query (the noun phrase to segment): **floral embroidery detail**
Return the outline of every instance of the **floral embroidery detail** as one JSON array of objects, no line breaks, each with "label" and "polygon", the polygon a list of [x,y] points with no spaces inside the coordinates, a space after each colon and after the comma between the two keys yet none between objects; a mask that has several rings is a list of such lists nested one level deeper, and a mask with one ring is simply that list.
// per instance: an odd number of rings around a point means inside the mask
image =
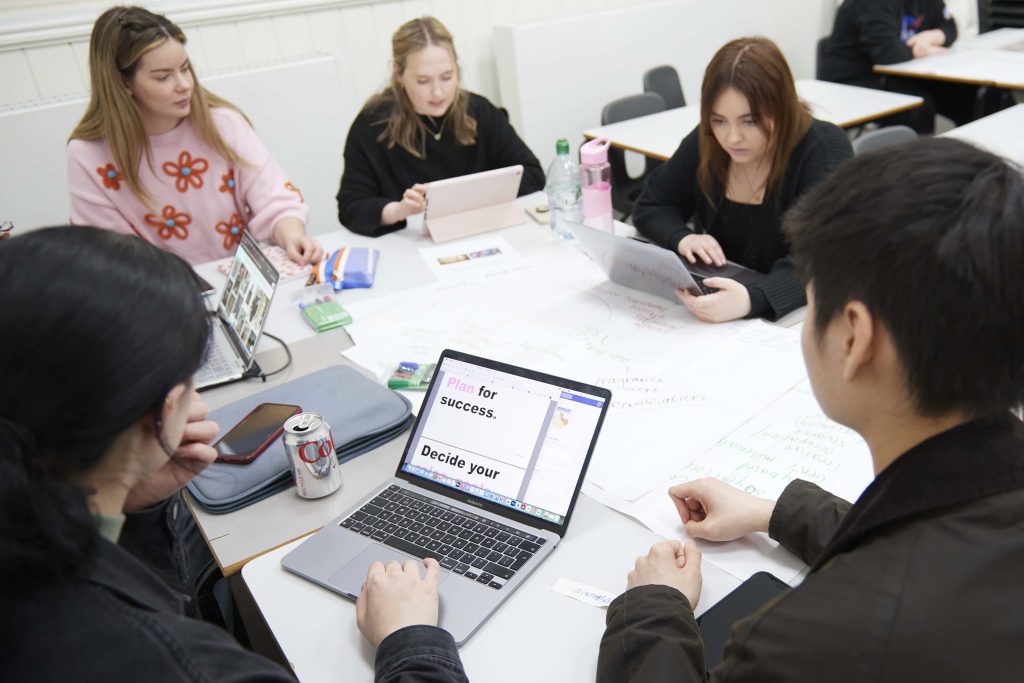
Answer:
[{"label": "floral embroidery detail", "polygon": [[287,181],[284,186],[285,188],[294,192],[299,196],[300,202],[305,203],[304,198],[302,193],[291,181]]},{"label": "floral embroidery detail", "polygon": [[165,162],[162,167],[163,171],[169,175],[176,178],[175,184],[178,191],[184,193],[191,187],[199,188],[203,186],[202,174],[208,170],[208,162],[199,156],[193,159],[189,151],[182,151],[179,156],[177,165],[173,162]]},{"label": "floral embroidery detail", "polygon": [[216,224],[216,231],[224,236],[223,247],[227,250],[232,250],[239,244],[244,228],[240,217],[237,213],[233,213],[228,221],[221,221]]},{"label": "floral embroidery detail", "polygon": [[188,226],[193,218],[186,212],[177,212],[172,205],[165,205],[162,210],[162,216],[158,217],[151,213],[145,215],[145,221],[150,225],[157,228],[157,234],[161,239],[168,240],[172,237],[180,239],[186,239],[189,233]]},{"label": "floral embroidery detail", "polygon": [[120,182],[125,179],[116,168],[113,163],[109,163],[104,167],[99,167],[95,170],[102,178],[104,187],[118,191],[120,188]]},{"label": "floral embroidery detail", "polygon": [[222,192],[226,192],[234,194],[236,186],[236,182],[234,178],[234,169],[230,169],[227,173],[222,175],[222,183],[219,189]]}]

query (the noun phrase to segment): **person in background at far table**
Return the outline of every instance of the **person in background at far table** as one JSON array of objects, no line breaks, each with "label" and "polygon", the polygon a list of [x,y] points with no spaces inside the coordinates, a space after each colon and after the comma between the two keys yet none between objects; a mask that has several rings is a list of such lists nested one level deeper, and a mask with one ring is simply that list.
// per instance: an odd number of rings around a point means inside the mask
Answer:
[{"label": "person in background at far table", "polygon": [[[934,132],[936,112],[950,117],[958,126],[973,120],[978,90],[976,86],[928,79],[902,78],[873,73],[873,66],[895,64],[946,52],[957,38],[957,28],[953,17],[943,0],[845,0],[837,11],[832,32],[822,47],[819,77],[824,80],[918,96],[925,100],[922,106],[884,119],[882,123],[908,125],[924,135]],[[993,90],[987,99],[998,99],[1003,91]]]},{"label": "person in background at far table", "polygon": [[719,49],[707,67],[702,84],[700,125],[684,138],[673,156],[650,174],[632,212],[636,229],[654,242],[678,253],[691,262],[720,266],[729,260],[765,274],[750,286],[724,277],[706,278],[705,284],[720,291],[698,297],[681,290],[678,297],[697,318],[711,322],[760,317],[774,320],[805,304],[804,293],[781,231],[781,215],[853,153],[846,134],[831,123],[815,120],[798,97],[788,64],[776,45],[763,37],[735,39]]},{"label": "person in background at far table", "polygon": [[[1024,613],[1020,580],[1024,569],[1024,425],[1014,413],[1024,401],[1024,178],[1003,159],[954,139],[926,138],[900,145],[897,153],[876,150],[848,162],[803,198],[787,216],[784,231],[808,291],[808,315],[802,331],[802,350],[814,394],[826,416],[860,433],[869,447],[875,478],[853,505],[804,480],[791,480],[776,501],[754,497],[713,477],[680,484],[668,489],[688,536],[723,543],[754,532],[765,532],[811,567],[801,583],[737,622],[709,681],[720,683],[756,681],[902,682],[1017,681],[1024,669]],[[627,591],[610,604],[598,662],[598,681],[705,681],[705,653],[693,611],[701,592],[700,553],[693,541],[657,543],[629,575]]]},{"label": "person in background at far table", "polygon": [[[289,682],[295,678],[274,663],[245,649],[222,629],[192,617],[190,600],[169,578],[180,571],[173,517],[183,515],[178,491],[217,457],[210,443],[218,431],[193,391],[193,375],[204,359],[210,323],[194,273],[184,261],[141,240],[92,227],[68,226],[38,230],[0,242],[0,326],[5,336],[0,348],[0,589],[0,681]],[[354,613],[359,628],[376,651],[376,681],[467,681],[452,636],[437,626],[439,565],[428,558],[423,579],[417,561],[371,565]],[[350,680],[346,671],[337,671],[336,681]]]},{"label": "person in background at far table", "polygon": [[393,68],[389,84],[379,93],[370,98],[349,129],[344,152],[344,169],[337,198],[339,222],[351,231],[376,237],[406,227],[406,218],[425,211],[425,183],[515,165],[525,168],[518,193],[522,195],[543,189],[545,178],[540,163],[509,123],[507,115],[483,97],[460,88],[460,72],[452,36],[437,18],[427,16],[404,23],[392,36]]},{"label": "person in background at far table", "polygon": [[139,237],[182,257],[192,265],[231,256],[247,229],[257,241],[272,241],[283,248],[292,260],[301,264],[319,261],[324,251],[304,230],[309,211],[299,190],[285,176],[238,108],[199,85],[185,49],[186,37],[180,28],[163,16],[139,7],[117,6],[103,12],[93,26],[89,51],[91,97],[85,114],[71,135],[67,150],[72,224],[92,225]]}]

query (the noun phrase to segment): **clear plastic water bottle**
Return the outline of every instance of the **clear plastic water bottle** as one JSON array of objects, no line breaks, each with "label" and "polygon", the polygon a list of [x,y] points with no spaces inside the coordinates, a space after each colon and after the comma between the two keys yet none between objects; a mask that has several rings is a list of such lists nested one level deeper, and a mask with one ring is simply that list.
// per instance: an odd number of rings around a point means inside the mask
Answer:
[{"label": "clear plastic water bottle", "polygon": [[556,237],[571,240],[573,236],[566,225],[566,221],[582,222],[582,198],[579,167],[570,154],[568,139],[559,139],[556,144],[556,157],[552,162],[547,172],[545,190],[548,200],[551,230]]}]

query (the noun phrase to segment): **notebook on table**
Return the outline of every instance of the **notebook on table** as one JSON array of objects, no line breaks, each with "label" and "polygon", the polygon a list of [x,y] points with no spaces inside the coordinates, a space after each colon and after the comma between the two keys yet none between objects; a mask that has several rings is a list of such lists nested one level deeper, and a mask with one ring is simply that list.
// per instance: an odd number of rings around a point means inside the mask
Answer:
[{"label": "notebook on table", "polygon": [[243,232],[228,273],[227,282],[218,301],[212,332],[203,366],[196,375],[196,388],[201,390],[257,376],[262,372],[255,360],[255,353],[270,311],[270,306],[279,281],[278,271],[247,232]]},{"label": "notebook on table", "polygon": [[459,239],[521,223],[525,220],[524,213],[516,201],[524,170],[520,164],[508,167],[470,174],[428,183],[426,196],[427,204],[424,216],[424,229],[435,243]]},{"label": "notebook on table", "polygon": [[615,235],[579,223],[569,222],[569,228],[583,250],[607,275],[610,280],[624,286],[646,292],[678,303],[676,289],[687,290],[696,295],[712,293],[718,291],[704,285],[703,280],[710,277],[723,277],[733,279],[743,284],[750,284],[764,277],[761,273],[729,261],[722,267],[709,266],[699,261],[694,264],[687,263],[679,254],[653,244]]},{"label": "notebook on table", "polygon": [[552,552],[566,531],[611,397],[609,390],[446,349],[441,356],[394,476],[374,487],[360,501],[282,558],[284,568],[346,597],[356,599],[371,563],[433,557],[441,564],[439,625],[450,632],[457,643],[463,643]]}]

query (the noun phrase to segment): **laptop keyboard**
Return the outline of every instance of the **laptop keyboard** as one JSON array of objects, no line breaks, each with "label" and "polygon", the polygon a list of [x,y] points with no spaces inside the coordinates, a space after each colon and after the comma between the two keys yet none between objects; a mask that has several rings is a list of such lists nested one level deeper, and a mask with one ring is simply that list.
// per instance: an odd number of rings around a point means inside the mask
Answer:
[{"label": "laptop keyboard", "polygon": [[221,379],[237,375],[239,371],[237,361],[233,356],[229,356],[222,345],[215,339],[211,337],[211,342],[208,347],[204,364],[196,374],[197,384],[201,386],[219,381]]},{"label": "laptop keyboard", "polygon": [[442,568],[495,589],[501,589],[547,540],[542,538],[458,509],[394,485],[390,486],[341,522],[340,526],[419,558],[435,557]]}]

